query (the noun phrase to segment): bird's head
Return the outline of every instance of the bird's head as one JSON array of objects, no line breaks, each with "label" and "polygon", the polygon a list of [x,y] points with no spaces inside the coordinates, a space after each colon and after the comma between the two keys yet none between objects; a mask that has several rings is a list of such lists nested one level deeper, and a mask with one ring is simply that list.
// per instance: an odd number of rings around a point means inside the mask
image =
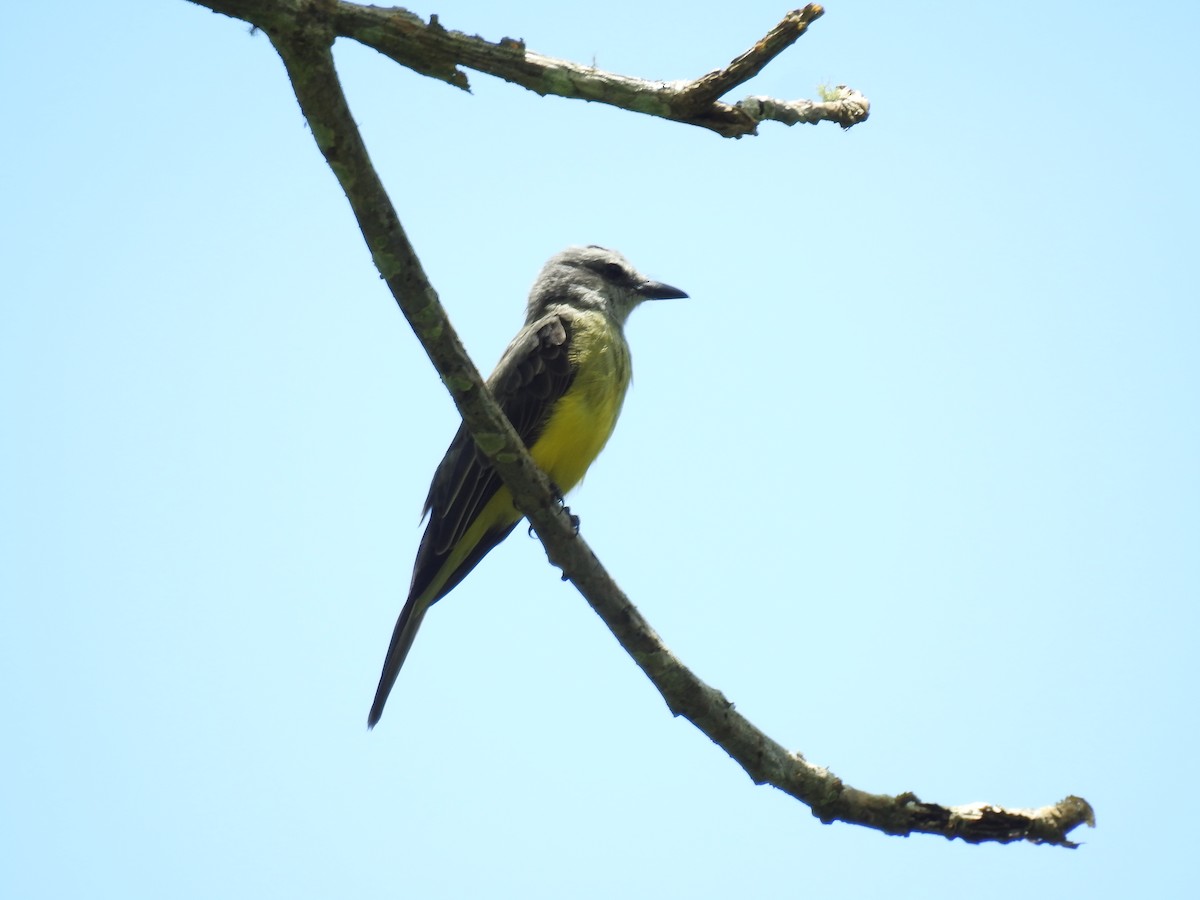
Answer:
[{"label": "bird's head", "polygon": [[618,252],[594,245],[581,247],[571,247],[555,255],[546,263],[532,288],[527,309],[527,324],[536,321],[552,306],[561,304],[581,309],[595,309],[603,312],[622,326],[632,309],[644,300],[653,299],[686,298],[687,294],[680,289],[650,279],[640,273]]}]

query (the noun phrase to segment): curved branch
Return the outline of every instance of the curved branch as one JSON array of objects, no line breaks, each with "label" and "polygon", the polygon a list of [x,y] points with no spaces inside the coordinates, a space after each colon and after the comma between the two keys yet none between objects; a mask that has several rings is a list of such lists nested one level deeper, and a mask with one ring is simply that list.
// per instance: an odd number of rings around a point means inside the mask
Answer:
[{"label": "curved branch", "polygon": [[[706,128],[728,138],[756,134],[759,121],[812,122],[831,119],[846,129],[868,118],[869,101],[856,91],[854,115],[815,101],[762,99],[764,106],[722,102],[719,97],[757,75],[768,63],[799,38],[825,10],[815,3],[790,12],[752,47],[725,66],[690,81],[653,81],[622,75],[536,53],[519,40],[504,38],[496,42],[444,28],[435,14],[428,23],[407,9],[367,6],[340,0],[191,0],[212,10],[246,20],[268,32],[300,17],[319,18],[334,35],[351,38],[420,73],[469,91],[469,81],[459,66],[489,74],[538,93],[603,103],[632,111]],[[788,109],[807,109],[806,115],[786,119],[779,112]]]},{"label": "curved branch", "polygon": [[466,354],[432,288],[371,163],[337,78],[331,50],[335,32],[325,17],[274,18],[266,32],[282,58],[314,138],[346,194],[378,269],[443,379],[474,438],[492,462],[545,545],[551,561],[569,577],[664,698],[672,713],[686,717],[741,765],[757,784],[770,784],[804,802],[824,822],[841,821],[864,825],[892,834],[930,833],[975,843],[1025,841],[1075,846],[1066,836],[1079,824],[1095,824],[1092,808],[1077,796],[1038,810],[1016,810],[981,804],[952,807],[923,802],[910,792],[894,796],[867,793],[844,784],[839,778],[776,742],[753,726],[720,692],[703,682],[675,657],[607,573],[562,509],[545,475],[537,468]]}]

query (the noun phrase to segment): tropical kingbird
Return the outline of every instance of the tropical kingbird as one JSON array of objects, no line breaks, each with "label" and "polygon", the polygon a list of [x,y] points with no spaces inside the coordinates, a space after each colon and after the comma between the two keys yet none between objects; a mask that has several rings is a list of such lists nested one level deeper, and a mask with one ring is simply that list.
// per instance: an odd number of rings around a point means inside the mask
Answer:
[{"label": "tropical kingbird", "polygon": [[[486,384],[536,461],[563,495],[578,483],[612,434],[631,378],[631,358],[623,327],[632,309],[645,299],[687,298],[687,293],[639,274],[620,253],[596,246],[569,248],[548,260],[530,291],[524,327],[511,342]],[[428,607],[452,590],[523,518],[510,493],[463,425],[458,430],[434,475],[423,512],[430,518],[416,556],[408,598],[395,626],[368,721],[369,728],[377,722]]]}]

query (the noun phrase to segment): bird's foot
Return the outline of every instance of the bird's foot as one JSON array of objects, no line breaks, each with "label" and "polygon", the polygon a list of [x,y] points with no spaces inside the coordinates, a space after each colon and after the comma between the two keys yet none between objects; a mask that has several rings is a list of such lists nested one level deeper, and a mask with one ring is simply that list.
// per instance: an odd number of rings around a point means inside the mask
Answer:
[{"label": "bird's foot", "polygon": [[567,517],[576,536],[578,536],[580,528],[580,518],[576,515],[572,514],[570,509],[565,503],[565,499],[563,493],[554,482],[551,482],[551,486],[557,501],[563,512]]},{"label": "bird's foot", "polygon": [[[579,536],[581,521],[580,517],[571,513],[569,507],[563,506],[563,512],[567,515],[575,536]],[[535,537],[533,524],[529,523],[527,530],[527,535],[531,538]]]},{"label": "bird's foot", "polygon": [[[580,530],[581,520],[579,516],[573,514],[570,509],[565,503],[565,499],[563,494],[556,484],[551,481],[551,486],[557,502],[565,515],[566,515],[575,535],[578,536]],[[532,523],[528,526],[527,533],[531,539],[534,535],[534,531]]]}]

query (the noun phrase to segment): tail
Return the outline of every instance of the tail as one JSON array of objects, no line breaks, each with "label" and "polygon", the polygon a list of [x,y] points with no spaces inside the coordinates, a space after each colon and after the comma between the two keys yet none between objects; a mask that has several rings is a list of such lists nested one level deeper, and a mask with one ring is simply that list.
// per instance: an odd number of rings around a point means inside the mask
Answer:
[{"label": "tail", "polygon": [[479,516],[469,522],[466,535],[456,538],[440,551],[437,543],[444,538],[435,528],[442,519],[437,512],[433,514],[419,548],[409,595],[397,621],[385,659],[378,687],[368,718],[368,729],[376,725],[426,612],[432,604],[449,592],[478,564],[483,557],[512,531],[520,517],[510,499],[499,504],[500,515],[514,517],[511,522],[502,520],[488,529],[475,530]]},{"label": "tail", "polygon": [[368,719],[368,729],[373,728],[381,718],[386,702],[421,624],[429,604],[416,595],[407,601],[397,621],[385,658],[380,679]]}]

